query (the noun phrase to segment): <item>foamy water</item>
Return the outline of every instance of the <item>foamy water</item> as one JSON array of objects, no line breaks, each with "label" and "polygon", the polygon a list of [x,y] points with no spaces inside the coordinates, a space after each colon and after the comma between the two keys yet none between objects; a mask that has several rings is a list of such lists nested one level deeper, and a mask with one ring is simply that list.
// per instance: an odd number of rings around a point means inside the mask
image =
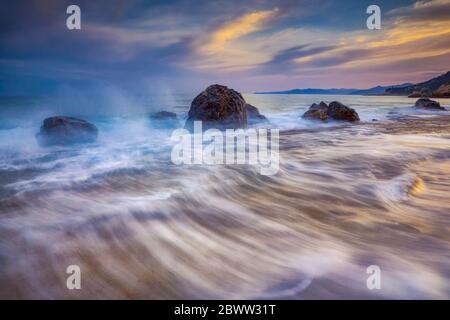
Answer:
[{"label": "foamy water", "polygon": [[[419,111],[411,107],[414,101],[403,97],[264,95],[245,95],[246,100],[257,107],[268,117],[271,127],[281,129],[280,146],[280,170],[276,176],[262,176],[256,168],[238,165],[216,166],[177,166],[171,163],[171,131],[155,127],[144,113],[161,108],[153,103],[140,105],[126,112],[116,107],[113,115],[83,110],[76,114],[96,124],[100,131],[98,143],[85,146],[39,148],[34,137],[44,116],[53,115],[52,100],[8,101],[2,115],[0,130],[0,298],[225,298],[230,299],[267,298],[305,299],[314,298],[450,298],[450,238],[450,131],[436,133],[432,131],[385,133],[383,126],[405,116],[428,118],[439,113]],[[300,119],[301,115],[313,102],[338,100],[356,109],[362,119],[362,124],[322,123]],[[178,112],[182,126],[192,96],[176,96],[166,100],[165,109]],[[66,287],[66,266],[75,264],[82,268],[82,290],[69,291]],[[382,269],[382,290],[368,290],[366,267],[377,264]],[[440,100],[447,106],[450,101]]]}]

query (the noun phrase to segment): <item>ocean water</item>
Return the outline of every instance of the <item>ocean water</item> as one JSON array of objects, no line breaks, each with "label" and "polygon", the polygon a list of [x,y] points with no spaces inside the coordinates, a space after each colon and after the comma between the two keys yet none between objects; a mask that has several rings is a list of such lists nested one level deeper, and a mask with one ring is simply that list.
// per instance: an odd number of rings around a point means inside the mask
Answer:
[{"label": "ocean water", "polygon": [[[394,132],[388,131],[403,119],[433,119],[444,112],[419,111],[411,106],[415,101],[404,97],[285,95],[244,95],[247,102],[257,106],[270,122],[267,127],[280,129],[280,171],[274,176],[261,176],[256,168],[244,165],[178,166],[171,162],[171,130],[154,124],[147,116],[153,111],[168,110],[178,113],[181,128],[194,95],[170,95],[150,98],[111,97],[102,99],[76,98],[0,98],[0,298],[212,298],[225,299],[396,298],[450,298],[450,124],[427,128],[404,125]],[[34,137],[43,119],[53,115],[80,116],[99,127],[99,140],[94,144],[45,148],[39,147]],[[334,122],[322,123],[300,119],[311,103],[337,100],[357,110],[362,121],[359,125]],[[70,264],[81,267],[82,290],[68,290],[66,269]],[[366,284],[370,264],[381,268],[381,290],[369,290]],[[439,100],[447,107],[450,100]]]}]

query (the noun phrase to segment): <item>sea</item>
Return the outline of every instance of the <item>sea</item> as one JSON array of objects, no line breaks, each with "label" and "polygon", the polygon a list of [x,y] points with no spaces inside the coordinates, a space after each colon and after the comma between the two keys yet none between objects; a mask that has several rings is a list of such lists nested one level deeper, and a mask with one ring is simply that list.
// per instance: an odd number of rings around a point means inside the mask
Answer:
[{"label": "sea", "polygon": [[[258,169],[250,165],[176,165],[171,160],[173,128],[156,123],[148,115],[161,109],[177,113],[179,128],[183,127],[194,94],[169,94],[149,97],[0,97],[0,298],[7,299],[110,299],[450,299],[450,119],[441,117],[447,112],[414,109],[414,99],[387,96],[269,95],[244,94],[244,98],[268,118],[269,123],[255,125],[280,130],[279,169],[275,175],[261,175]],[[98,142],[80,145],[40,147],[35,138],[44,118],[56,115],[75,116],[95,124],[99,130]],[[360,123],[320,122],[301,118],[311,103],[338,101],[358,111]],[[70,266],[79,266],[81,280],[79,290],[70,290]],[[439,99],[442,105],[449,107],[450,99]],[[374,276],[378,277],[376,286],[371,285]],[[439,127],[433,121],[440,118]]]}]

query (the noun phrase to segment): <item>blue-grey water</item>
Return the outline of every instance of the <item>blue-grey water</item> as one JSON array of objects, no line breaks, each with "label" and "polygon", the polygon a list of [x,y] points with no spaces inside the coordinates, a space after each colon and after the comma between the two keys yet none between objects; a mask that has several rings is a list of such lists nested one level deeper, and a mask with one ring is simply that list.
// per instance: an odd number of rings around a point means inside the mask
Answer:
[{"label": "blue-grey water", "polygon": [[[160,110],[176,111],[181,128],[194,95],[167,94],[152,98],[113,96],[100,99],[84,97],[40,97],[0,98],[0,298],[217,298],[221,299],[272,298],[300,299],[325,298],[450,298],[450,124],[428,129],[408,125],[392,131],[403,118],[431,119],[446,112],[421,111],[412,107],[414,100],[403,97],[328,96],[302,95],[245,95],[246,100],[260,109],[270,122],[267,126],[281,130],[279,172],[273,176],[261,176],[256,168],[241,165],[213,166],[176,166],[171,161],[170,131],[149,120],[148,113]],[[44,148],[36,143],[35,136],[44,118],[53,115],[75,115],[94,123],[99,129],[98,141],[94,144]],[[301,119],[301,115],[311,104],[337,100],[357,110],[361,124],[323,123]],[[66,267],[80,265],[82,290],[67,290]],[[381,290],[369,290],[366,285],[369,265],[378,265],[381,270]],[[442,99],[441,103],[448,107],[450,100]]]}]

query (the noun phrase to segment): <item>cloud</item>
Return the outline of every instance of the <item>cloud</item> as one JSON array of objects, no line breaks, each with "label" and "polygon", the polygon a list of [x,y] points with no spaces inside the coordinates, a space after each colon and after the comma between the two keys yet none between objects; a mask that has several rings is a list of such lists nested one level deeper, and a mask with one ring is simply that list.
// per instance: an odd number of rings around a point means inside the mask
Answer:
[{"label": "cloud", "polygon": [[273,58],[268,61],[263,63],[256,66],[259,73],[268,74],[279,72],[288,73],[296,72],[298,65],[297,60],[310,57],[320,53],[327,52],[336,49],[337,47],[333,45],[327,46],[323,46],[311,47],[311,44],[305,44],[285,49],[284,49],[276,53]]},{"label": "cloud", "polygon": [[181,83],[183,79],[190,79],[182,87],[195,83],[227,82],[237,88],[263,90],[259,85],[288,86],[343,86],[347,80],[350,86],[367,86],[397,79],[402,82],[413,81],[431,71],[437,73],[449,68],[444,59],[450,52],[450,0],[418,1],[407,6],[394,8],[396,3],[406,2],[379,0],[382,11],[386,6],[393,9],[383,15],[382,30],[366,30],[365,25],[366,13],[360,1],[308,0],[235,0],[197,0],[193,6],[191,0],[153,1],[132,0],[102,1],[77,0],[82,12],[82,31],[70,32],[65,28],[66,8],[70,0],[18,0],[7,4],[0,3],[0,82],[21,78],[50,78],[54,82],[70,79],[102,79],[130,84],[151,78]]},{"label": "cloud", "polygon": [[[448,57],[450,53],[450,19],[442,19],[450,10],[446,10],[445,14],[438,11],[450,8],[450,0],[437,0],[425,2],[421,1],[410,6],[396,9],[389,13],[390,18],[383,22],[382,31],[360,30],[335,34],[335,39],[328,38],[329,44],[324,51],[317,44],[320,38],[310,44],[320,49],[304,52],[305,49],[289,51],[280,51],[270,62],[274,62],[286,56],[290,62],[297,51],[307,54],[301,54],[294,60],[296,64],[289,63],[290,74],[301,74],[304,78],[317,74],[324,74],[323,78],[328,81],[330,73],[337,73],[358,74],[360,80],[362,72],[367,71],[366,79],[361,81],[381,83],[386,83],[388,70],[387,65],[396,72],[395,78],[399,79],[403,76],[403,81],[424,80],[419,78],[430,70],[434,70],[434,75],[447,71],[449,66],[442,57]],[[423,70],[425,65],[429,65],[429,70]],[[286,72],[284,68],[279,68],[280,72]],[[416,72],[411,71],[415,68],[410,64],[415,64]]]},{"label": "cloud", "polygon": [[415,2],[412,6],[397,8],[392,10],[387,13],[388,16],[393,16],[397,18],[403,18],[409,21],[426,21],[430,20],[434,21],[441,20],[450,20],[450,0],[433,0],[431,1],[419,1]]},{"label": "cloud", "polygon": [[[367,37],[365,43],[366,47],[377,52],[384,52],[386,57],[390,56],[390,59],[400,58],[402,57],[407,58],[438,55],[450,52],[450,47],[446,45],[436,45],[436,43],[447,43],[450,35],[450,19],[442,19],[443,15],[437,12],[446,9],[446,14],[450,16],[450,0],[434,0],[430,1],[420,1],[415,3],[411,6],[391,11],[389,15],[394,15],[392,20],[388,21],[380,34],[374,37]],[[397,12],[397,16],[393,14]]]},{"label": "cloud", "polygon": [[267,60],[269,57],[265,54],[261,52],[256,52],[252,48],[248,49],[241,45],[241,40],[250,36],[269,27],[269,22],[274,20],[279,13],[279,9],[275,8],[270,10],[264,10],[248,12],[223,23],[211,31],[202,34],[193,42],[192,47],[194,51],[189,63],[194,69],[207,71],[226,72],[234,70],[242,70],[250,68],[256,63]]},{"label": "cloud", "polygon": [[278,12],[278,8],[272,9],[274,10],[258,11],[245,14],[213,31],[208,37],[208,41],[200,49],[201,53],[214,54],[224,51],[229,43],[241,37],[260,30],[265,27],[264,22],[275,16]]}]

